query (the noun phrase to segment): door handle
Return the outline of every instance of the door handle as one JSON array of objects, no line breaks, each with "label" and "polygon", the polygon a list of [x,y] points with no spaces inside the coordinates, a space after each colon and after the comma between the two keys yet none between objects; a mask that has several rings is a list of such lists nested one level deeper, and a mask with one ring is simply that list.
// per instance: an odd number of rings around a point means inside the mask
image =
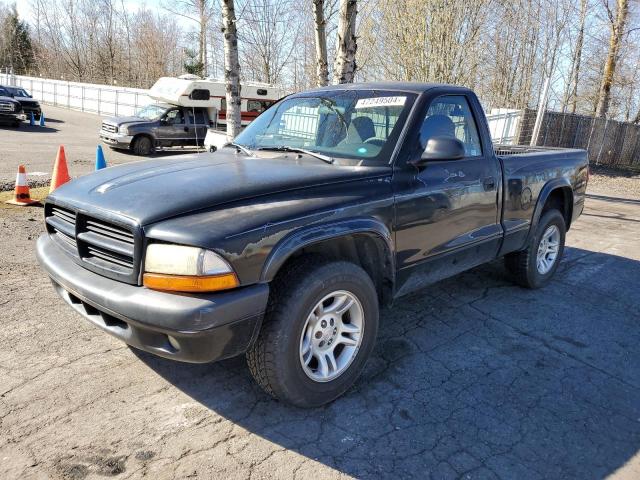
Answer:
[{"label": "door handle", "polygon": [[492,177],[488,177],[483,180],[483,186],[485,191],[493,190],[495,187],[495,179]]}]

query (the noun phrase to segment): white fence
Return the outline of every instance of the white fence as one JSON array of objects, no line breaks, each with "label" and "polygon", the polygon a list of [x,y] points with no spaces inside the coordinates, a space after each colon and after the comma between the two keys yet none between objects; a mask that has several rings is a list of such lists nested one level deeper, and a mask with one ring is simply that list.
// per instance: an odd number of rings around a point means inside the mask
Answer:
[{"label": "white fence", "polygon": [[28,91],[33,97],[43,103],[107,116],[126,116],[133,115],[140,107],[156,102],[148,96],[148,90],[122,87],[47,79],[36,77],[21,76],[2,73],[0,77],[0,84],[4,84],[22,87]]},{"label": "white fence", "polygon": [[500,109],[492,109],[487,118],[490,132],[492,139],[495,144],[506,145],[514,144],[524,114],[524,110]]}]

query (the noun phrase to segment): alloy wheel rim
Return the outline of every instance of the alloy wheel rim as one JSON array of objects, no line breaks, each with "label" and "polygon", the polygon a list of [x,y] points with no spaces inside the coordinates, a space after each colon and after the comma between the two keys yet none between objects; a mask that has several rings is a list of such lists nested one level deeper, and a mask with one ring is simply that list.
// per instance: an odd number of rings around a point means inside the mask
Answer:
[{"label": "alloy wheel rim", "polygon": [[537,269],[540,274],[547,274],[553,267],[558,257],[560,246],[560,231],[556,225],[549,225],[542,236],[538,246],[536,262]]},{"label": "alloy wheel rim", "polygon": [[335,379],[345,372],[354,360],[360,347],[364,331],[364,312],[361,304],[357,297],[350,292],[343,290],[339,290],[324,296],[313,308],[307,318],[301,334],[300,341],[299,356],[302,368],[308,377],[317,382],[327,382]]}]

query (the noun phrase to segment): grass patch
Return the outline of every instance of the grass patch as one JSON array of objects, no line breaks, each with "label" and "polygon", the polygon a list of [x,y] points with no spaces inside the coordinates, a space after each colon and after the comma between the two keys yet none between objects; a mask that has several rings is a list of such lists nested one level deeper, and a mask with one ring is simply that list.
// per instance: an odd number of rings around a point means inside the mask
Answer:
[{"label": "grass patch", "polygon": [[[7,204],[6,201],[13,199],[14,195],[14,191],[4,191],[0,193],[0,208],[5,209],[12,210],[16,210],[20,209],[29,208],[29,206],[25,207]],[[30,196],[32,200],[36,200],[41,202],[45,199],[49,192],[49,186],[44,187],[30,188]],[[35,204],[30,207],[38,207],[38,204]]]}]

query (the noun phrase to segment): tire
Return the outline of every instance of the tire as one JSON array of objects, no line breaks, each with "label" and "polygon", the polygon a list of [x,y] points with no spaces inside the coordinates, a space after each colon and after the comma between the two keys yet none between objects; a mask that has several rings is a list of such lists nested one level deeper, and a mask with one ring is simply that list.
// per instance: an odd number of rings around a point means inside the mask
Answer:
[{"label": "tire", "polygon": [[[271,396],[293,405],[306,408],[321,406],[337,398],[353,385],[363,369],[373,349],[377,335],[379,311],[377,292],[371,279],[365,271],[357,265],[343,261],[326,261],[313,257],[305,257],[286,268],[273,282],[268,309],[260,334],[246,355],[248,366],[255,380]],[[335,313],[335,325],[330,313],[331,307],[346,306],[355,299],[346,314]],[[320,357],[330,350],[335,353],[336,362],[323,362],[327,369],[321,368]],[[316,309],[321,300],[325,300],[321,310]],[[313,345],[303,355],[304,345]],[[349,333],[360,327],[360,333]],[[321,351],[317,357],[310,352]],[[325,350],[321,350],[320,343],[324,343]],[[319,314],[315,317],[311,317],[312,312]],[[322,337],[315,336],[320,332]]]},{"label": "tire", "polygon": [[[526,249],[522,251],[509,254],[505,256],[505,266],[517,284],[524,287],[534,289],[543,287],[549,283],[558,267],[563,254],[566,234],[566,224],[563,216],[556,208],[542,213],[535,232]],[[553,231],[553,226],[558,230],[557,251],[551,262],[549,253],[544,255],[544,261],[542,265],[538,265],[538,250],[545,239],[549,239],[548,234]],[[548,242],[550,249],[555,242]]]},{"label": "tire", "polygon": [[134,154],[143,156],[147,156],[151,153],[153,149],[153,145],[152,141],[149,137],[145,136],[140,136],[135,138],[132,144],[131,148]]}]

